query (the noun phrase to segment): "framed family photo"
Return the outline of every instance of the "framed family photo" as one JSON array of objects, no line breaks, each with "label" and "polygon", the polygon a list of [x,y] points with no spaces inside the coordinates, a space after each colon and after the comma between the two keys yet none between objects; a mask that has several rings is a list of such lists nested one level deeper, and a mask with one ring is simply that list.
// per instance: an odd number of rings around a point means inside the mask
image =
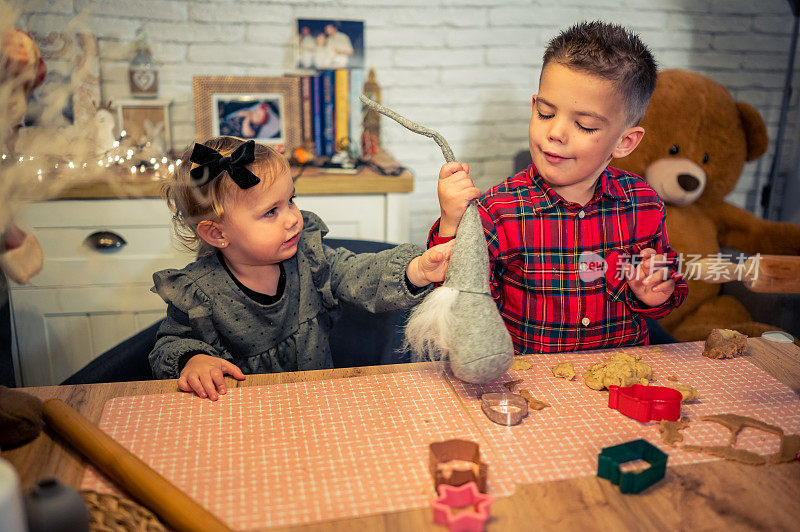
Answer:
[{"label": "framed family photo", "polygon": [[299,79],[290,77],[269,77],[195,76],[193,80],[194,104],[196,137],[203,140],[209,137],[223,135],[255,140],[260,143],[275,146],[287,154],[302,144]]},{"label": "framed family photo", "polygon": [[319,69],[364,68],[364,21],[317,19],[297,19],[297,66],[301,69]]}]

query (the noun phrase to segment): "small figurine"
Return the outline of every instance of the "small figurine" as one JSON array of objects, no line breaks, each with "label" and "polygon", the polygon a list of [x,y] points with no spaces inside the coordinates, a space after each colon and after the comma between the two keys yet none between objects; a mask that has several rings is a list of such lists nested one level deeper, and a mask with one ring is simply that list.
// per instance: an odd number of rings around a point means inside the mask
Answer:
[{"label": "small figurine", "polygon": [[114,117],[108,108],[101,107],[96,111],[94,119],[95,135],[94,141],[98,153],[103,154],[114,148],[116,140],[114,133],[115,125]]},{"label": "small figurine", "polygon": [[[376,153],[380,143],[380,114],[375,110],[367,106],[362,106],[362,130],[362,153],[365,155],[372,155]],[[381,91],[377,82],[374,68],[370,68],[368,78],[363,87],[363,94],[371,100],[380,104],[381,100]]]},{"label": "small figurine", "polygon": [[135,54],[130,63],[129,68],[129,82],[131,94],[135,97],[142,98],[149,98],[156,97],[158,92],[158,71],[153,61],[152,55],[143,29],[141,27],[136,31]]}]

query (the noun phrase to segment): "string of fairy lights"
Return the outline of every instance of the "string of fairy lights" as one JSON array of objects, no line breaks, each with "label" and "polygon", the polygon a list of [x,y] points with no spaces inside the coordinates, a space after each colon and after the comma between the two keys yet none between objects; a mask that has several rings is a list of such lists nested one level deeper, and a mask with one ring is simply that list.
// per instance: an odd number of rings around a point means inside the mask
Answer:
[{"label": "string of fairy lights", "polygon": [[145,149],[151,146],[150,140],[146,140],[141,143],[125,144],[127,132],[122,130],[110,149],[100,154],[93,156],[90,160],[76,161],[61,157],[18,154],[13,155],[4,153],[0,154],[0,163],[5,165],[12,164],[31,169],[32,176],[41,182],[52,173],[54,177],[63,176],[65,171],[76,169],[111,169],[128,168],[131,175],[135,176],[152,172],[151,179],[158,180],[173,174],[182,161],[178,158],[173,158],[167,154],[163,154],[159,157],[153,156],[143,159],[138,157]]}]

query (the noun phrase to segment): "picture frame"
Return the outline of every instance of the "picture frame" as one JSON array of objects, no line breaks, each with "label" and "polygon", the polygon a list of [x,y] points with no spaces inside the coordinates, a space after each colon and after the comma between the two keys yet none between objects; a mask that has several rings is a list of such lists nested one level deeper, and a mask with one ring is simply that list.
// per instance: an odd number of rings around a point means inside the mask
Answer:
[{"label": "picture frame", "polygon": [[316,19],[297,19],[296,52],[296,61],[298,69],[315,69],[364,68],[364,22],[356,20]]},{"label": "picture frame", "polygon": [[194,76],[193,81],[193,93],[196,137],[199,142],[214,136],[228,135],[246,139],[252,139],[260,143],[274,146],[284,153],[289,154],[302,144],[300,93],[299,79],[294,77],[221,76]]},{"label": "picture frame", "polygon": [[146,139],[158,145],[152,151],[164,153],[171,148],[170,106],[172,100],[158,100],[154,99],[146,100],[139,99],[137,100],[117,100],[113,103],[117,113],[117,133],[126,132],[126,137],[136,144],[142,144]]}]

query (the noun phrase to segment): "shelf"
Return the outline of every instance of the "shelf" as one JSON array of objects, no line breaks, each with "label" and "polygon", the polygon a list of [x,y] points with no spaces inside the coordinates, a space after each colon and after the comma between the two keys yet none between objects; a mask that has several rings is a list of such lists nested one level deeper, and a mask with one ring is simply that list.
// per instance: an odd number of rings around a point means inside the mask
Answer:
[{"label": "shelf", "polygon": [[[414,181],[413,174],[406,169],[399,176],[386,176],[364,166],[355,174],[332,173],[316,167],[301,168],[292,166],[291,171],[293,176],[300,175],[296,182],[296,192],[301,195],[377,194],[396,193],[408,193],[413,191]],[[130,173],[124,169],[108,170],[119,175],[106,181],[75,185],[65,190],[55,199],[76,199],[160,197],[162,182],[153,171],[138,174],[136,179],[132,179]],[[373,160],[383,168],[394,168],[399,164],[392,158],[384,153],[378,153]]]}]

